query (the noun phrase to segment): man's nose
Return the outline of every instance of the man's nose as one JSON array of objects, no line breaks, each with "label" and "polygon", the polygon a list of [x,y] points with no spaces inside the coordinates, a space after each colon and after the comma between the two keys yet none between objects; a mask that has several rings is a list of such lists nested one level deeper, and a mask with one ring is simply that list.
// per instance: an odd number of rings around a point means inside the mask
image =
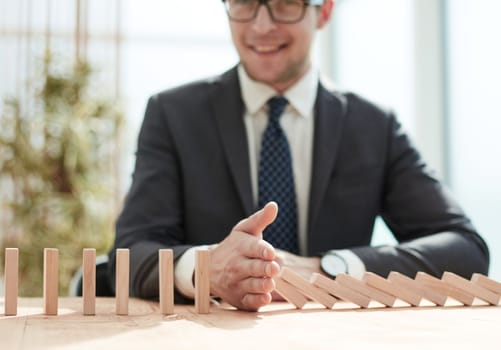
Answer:
[{"label": "man's nose", "polygon": [[257,32],[258,33],[266,33],[272,30],[276,27],[276,25],[272,18],[266,5],[260,5],[257,12],[256,16],[253,21],[252,26],[253,30]]}]

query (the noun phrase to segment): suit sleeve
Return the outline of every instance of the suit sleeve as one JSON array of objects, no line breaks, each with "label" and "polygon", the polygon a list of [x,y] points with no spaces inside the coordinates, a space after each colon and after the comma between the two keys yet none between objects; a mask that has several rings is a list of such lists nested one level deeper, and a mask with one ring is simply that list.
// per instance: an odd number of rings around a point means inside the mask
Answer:
[{"label": "suit sleeve", "polygon": [[[111,285],[115,286],[115,248],[130,248],[130,294],[135,297],[148,298],[158,298],[158,249],[171,248],[174,252],[174,259],[178,258],[191,246],[183,244],[184,239],[182,214],[183,202],[182,197],[183,185],[181,180],[179,162],[174,143],[159,103],[158,98],[152,97],[148,102],[143,123],[139,134],[136,161],[131,187],[116,225],[116,233],[115,244],[109,255],[109,273]],[[184,301],[180,294],[176,293],[176,302]]]},{"label": "suit sleeve", "polygon": [[412,277],[420,270],[440,277],[444,271],[451,271],[469,279],[474,272],[488,274],[489,254],[487,245],[476,231],[471,222],[447,190],[426,167],[420,156],[396,120],[392,115],[388,124],[386,173],[381,216],[400,244],[395,246],[359,247],[352,250],[364,263],[367,270],[386,277],[390,271],[398,271]]}]

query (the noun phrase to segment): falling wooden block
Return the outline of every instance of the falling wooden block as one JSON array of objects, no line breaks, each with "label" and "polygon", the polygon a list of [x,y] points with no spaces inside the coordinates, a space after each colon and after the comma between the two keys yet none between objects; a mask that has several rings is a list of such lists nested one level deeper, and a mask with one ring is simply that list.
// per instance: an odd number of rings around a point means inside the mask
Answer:
[{"label": "falling wooden block", "polygon": [[366,296],[372,300],[374,300],[386,306],[390,307],[394,305],[396,299],[395,297],[384,292],[374,288],[355,278],[347,274],[340,274],[336,276],[336,282],[346,287],[354,290],[361,294]]},{"label": "falling wooden block", "polygon": [[18,248],[5,248],[5,260],[4,283],[5,309],[4,314],[7,316],[12,316],[17,315],[18,286],[19,256]]},{"label": "falling wooden block", "polygon": [[363,281],[368,285],[375,288],[404,301],[408,303],[413,306],[419,306],[421,301],[422,297],[418,294],[409,289],[403,288],[401,286],[371,272],[366,272],[363,277]]},{"label": "falling wooden block", "polygon": [[491,279],[484,275],[478,273],[474,273],[471,279],[471,281],[475,284],[491,291],[499,295],[501,295],[501,283],[498,282]]},{"label": "falling wooden block", "polygon": [[44,310],[45,315],[57,315],[58,311],[58,283],[59,261],[59,254],[58,249],[52,248],[44,248],[44,275],[43,288]]},{"label": "falling wooden block", "polygon": [[174,313],[174,281],[173,258],[173,253],[172,249],[159,249],[159,294],[160,310],[163,315],[169,315]]},{"label": "falling wooden block", "polygon": [[403,288],[405,288],[418,294],[423,298],[430,301],[435,304],[440,306],[444,306],[447,299],[447,295],[439,291],[413,279],[398,272],[393,271],[389,274],[388,279],[394,283],[399,285]]},{"label": "falling wooden block", "polygon": [[283,267],[280,272],[279,276],[281,278],[295,287],[302,293],[311,299],[323,305],[327,308],[332,308],[335,303],[338,300],[332,296],[321,289],[315,286],[298,274],[291,269],[287,267]]},{"label": "falling wooden block", "polygon": [[82,281],[82,287],[83,309],[83,315],[95,315],[96,291],[96,250],[93,248],[83,248]]},{"label": "falling wooden block", "polygon": [[335,297],[352,303],[357,305],[363,308],[368,308],[370,303],[370,299],[366,296],[359,293],[351,289],[345,287],[341,285],[336,281],[317,273],[314,273],[311,278],[310,281],[312,284],[324,290]]},{"label": "falling wooden block", "polygon": [[129,249],[116,249],[116,284],[115,288],[116,308],[116,315],[128,315],[129,293],[129,273],[130,275]]},{"label": "falling wooden block", "polygon": [[199,314],[208,314],[210,310],[210,255],[208,249],[200,249],[196,251],[195,262],[195,311]]},{"label": "falling wooden block", "polygon": [[440,306],[444,306],[448,296],[466,305],[471,305],[473,302],[473,296],[463,293],[460,290],[450,286],[443,281],[433,276],[421,271],[416,274],[415,280],[410,281],[415,281],[418,287],[425,292],[424,297],[429,300]]},{"label": "falling wooden block", "polygon": [[294,305],[298,309],[302,309],[307,302],[307,298],[301,293],[292,285],[278,276],[274,278],[275,286],[275,291],[280,295],[288,302]]},{"label": "falling wooden block", "polygon": [[489,303],[493,305],[498,305],[501,297],[493,292],[478,285],[462,277],[451,272],[444,272],[442,279],[443,281],[460,289],[464,291],[467,291],[472,294],[476,297]]}]

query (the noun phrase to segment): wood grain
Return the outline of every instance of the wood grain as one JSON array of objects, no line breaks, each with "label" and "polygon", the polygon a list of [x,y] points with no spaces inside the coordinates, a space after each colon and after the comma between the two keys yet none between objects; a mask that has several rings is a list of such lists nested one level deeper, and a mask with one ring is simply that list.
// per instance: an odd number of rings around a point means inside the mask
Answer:
[{"label": "wood grain", "polygon": [[500,296],[491,291],[480,286],[462,277],[451,272],[444,272],[442,279],[443,281],[464,291],[467,291],[472,294],[476,297],[489,303],[493,305],[499,305]]},{"label": "wood grain", "polygon": [[366,272],[363,277],[363,281],[368,285],[380,290],[386,293],[402,300],[408,303],[413,306],[419,306],[421,301],[422,297],[418,294],[409,289],[403,288],[401,286],[371,272]]},{"label": "wood grain", "polygon": [[[96,316],[82,316],[81,311],[81,298],[60,297],[60,315],[53,317],[43,316],[41,298],[18,298],[18,316],[0,316],[1,349],[18,350],[56,349],[61,350],[107,349],[134,350],[145,348],[191,349],[233,349],[244,350],[267,349],[283,349],[292,350],[333,348],[342,349],[400,350],[404,349],[441,349],[450,345],[456,350],[469,350],[477,348],[493,349],[499,341],[499,321],[501,317],[501,306],[447,307],[353,308],[353,304],[340,301],[329,311],[316,302],[309,302],[301,309],[293,309],[289,303],[276,302],[260,308],[259,312],[238,311],[226,304],[214,305],[209,315],[194,314],[192,305],[175,305],[174,315],[165,316],[160,313],[159,303],[130,298],[129,316],[116,316],[115,311],[115,302],[113,298],[96,298]],[[0,296],[0,305],[4,302]]]},{"label": "wood grain", "polygon": [[44,248],[44,274],[43,287],[44,309],[44,313],[47,315],[58,315],[58,287],[59,281],[58,277],[59,269],[59,253],[58,249],[52,248]]},{"label": "wood grain", "polygon": [[4,289],[5,301],[5,315],[17,315],[18,286],[19,282],[19,253],[18,248],[5,248],[5,258],[4,283],[5,291]]},{"label": "wood grain", "polygon": [[172,249],[159,249],[159,297],[160,309],[162,314],[167,315],[173,314],[174,310],[174,278],[173,257],[173,253]]},{"label": "wood grain", "polygon": [[298,289],[302,293],[311,299],[323,305],[329,309],[336,303],[337,299],[323,290],[324,289],[319,288],[312,284],[307,280],[297,273],[291,269],[287,267],[283,267],[280,272],[279,277],[280,277]]},{"label": "wood grain", "polygon": [[370,298],[340,284],[336,281],[317,273],[314,273],[309,281],[316,286],[324,290],[335,297],[352,303],[357,305],[363,308],[368,308],[370,303]]},{"label": "wood grain", "polygon": [[292,285],[280,277],[274,277],[275,287],[275,291],[287,301],[292,304],[298,309],[301,309],[308,302],[307,298]]},{"label": "wood grain", "polygon": [[394,305],[395,301],[395,297],[384,292],[376,289],[366,284],[362,281],[355,278],[347,274],[340,274],[336,276],[336,282],[345,287],[353,290],[359,293],[368,297],[369,299],[374,300],[386,306],[390,307]]},{"label": "wood grain", "polygon": [[82,288],[83,310],[83,315],[95,315],[96,289],[96,250],[93,248],[83,248],[82,267]]},{"label": "wood grain", "polygon": [[501,295],[501,283],[494,280],[484,275],[478,273],[474,273],[472,276],[471,281],[476,284],[482,287],[490,290],[495,293],[499,295]]},{"label": "wood grain", "polygon": [[116,249],[116,286],[115,290],[116,308],[116,315],[128,315],[129,291],[130,261],[129,258],[129,249]]},{"label": "wood grain", "polygon": [[200,249],[196,251],[195,262],[195,311],[199,314],[208,314],[210,311],[210,255],[208,249]]},{"label": "wood grain", "polygon": [[473,295],[467,292],[448,284],[441,280],[435,277],[423,272],[418,272],[416,276],[415,281],[422,286],[436,291],[448,296],[456,300],[465,305],[472,306],[475,299]]}]

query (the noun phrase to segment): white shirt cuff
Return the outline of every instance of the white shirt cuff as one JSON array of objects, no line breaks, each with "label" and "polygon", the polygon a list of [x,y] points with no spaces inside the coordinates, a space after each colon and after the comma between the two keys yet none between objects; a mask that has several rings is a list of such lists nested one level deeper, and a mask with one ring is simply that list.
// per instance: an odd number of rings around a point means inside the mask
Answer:
[{"label": "white shirt cuff", "polygon": [[362,260],[355,254],[351,250],[345,249],[343,250],[335,250],[336,254],[343,258],[347,265],[347,270],[348,274],[358,279],[362,279],[364,274],[366,270],[365,266]]},{"label": "white shirt cuff", "polygon": [[196,246],[186,250],[184,254],[176,261],[174,269],[174,280],[175,286],[180,293],[186,297],[193,299],[195,294],[195,288],[193,282],[193,275],[195,267],[195,254],[196,250],[201,249],[208,249],[210,246]]}]

